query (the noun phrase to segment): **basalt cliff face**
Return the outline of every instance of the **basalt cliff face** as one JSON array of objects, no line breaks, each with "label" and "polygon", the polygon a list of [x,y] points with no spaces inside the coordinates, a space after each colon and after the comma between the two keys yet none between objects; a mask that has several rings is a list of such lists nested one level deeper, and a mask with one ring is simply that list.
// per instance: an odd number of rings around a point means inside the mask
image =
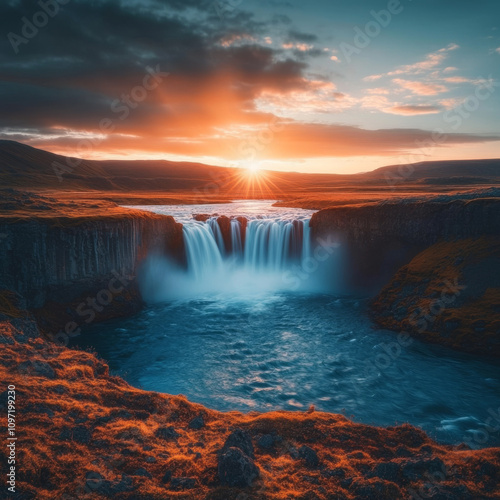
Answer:
[{"label": "basalt cliff face", "polygon": [[[65,309],[78,307],[82,300],[96,300],[97,305],[87,303],[85,308],[81,307],[79,316],[90,317],[89,305],[98,314],[107,306],[103,318],[135,311],[140,298],[134,278],[138,265],[148,254],[155,252],[181,260],[183,253],[182,225],[175,222],[174,218],[133,210],[126,210],[109,203],[98,203],[94,205],[59,203],[55,200],[34,195],[13,196],[11,192],[10,200],[0,203],[0,238],[0,289],[18,294],[23,306],[31,310],[43,310],[45,316],[50,313],[61,318],[66,324]],[[2,302],[8,302],[8,296],[4,292]]]},{"label": "basalt cliff face", "polygon": [[414,201],[410,200],[348,207],[338,207],[322,210],[313,215],[310,225],[313,241],[318,242],[322,239],[334,238],[344,245],[347,262],[345,270],[347,283],[355,287],[365,287],[378,289],[387,282],[400,267],[406,264],[420,252],[439,241],[478,237],[486,235],[500,235],[500,198],[456,199],[449,201],[444,196],[445,200]]}]

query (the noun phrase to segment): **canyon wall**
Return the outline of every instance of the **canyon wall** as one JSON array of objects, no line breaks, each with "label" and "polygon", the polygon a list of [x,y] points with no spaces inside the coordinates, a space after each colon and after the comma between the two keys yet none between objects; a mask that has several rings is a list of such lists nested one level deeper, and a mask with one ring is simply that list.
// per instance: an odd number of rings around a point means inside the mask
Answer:
[{"label": "canyon wall", "polygon": [[406,264],[421,251],[441,240],[451,240],[500,234],[500,198],[480,198],[478,199],[459,199],[445,202],[429,201],[401,201],[350,207],[337,207],[322,210],[313,215],[310,225],[313,242],[318,243],[319,239],[336,238],[344,247],[347,260],[344,271],[346,283],[354,288],[378,289],[386,283],[401,266]]},{"label": "canyon wall", "polygon": [[140,261],[150,252],[158,252],[180,258],[182,254],[182,226],[169,217],[135,211],[123,212],[117,215],[103,216],[28,218],[0,217],[0,289],[6,289],[17,293],[23,297],[29,309],[42,308],[48,301],[69,302],[83,294],[108,287],[111,278],[126,280],[133,276]]}]

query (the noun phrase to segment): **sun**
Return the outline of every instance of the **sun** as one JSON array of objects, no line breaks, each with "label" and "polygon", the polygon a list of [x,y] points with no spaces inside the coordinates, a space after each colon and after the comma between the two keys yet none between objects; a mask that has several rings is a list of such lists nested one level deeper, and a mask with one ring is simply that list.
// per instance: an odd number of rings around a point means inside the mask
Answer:
[{"label": "sun", "polygon": [[256,175],[260,173],[261,169],[261,167],[259,163],[257,162],[249,162],[245,167],[249,175]]}]

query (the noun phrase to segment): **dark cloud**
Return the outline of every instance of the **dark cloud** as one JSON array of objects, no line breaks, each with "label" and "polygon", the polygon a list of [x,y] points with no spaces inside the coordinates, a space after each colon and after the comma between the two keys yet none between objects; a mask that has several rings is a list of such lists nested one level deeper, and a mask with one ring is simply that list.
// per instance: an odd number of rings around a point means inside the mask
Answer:
[{"label": "dark cloud", "polygon": [[[179,109],[200,111],[200,102],[205,99],[205,88],[216,81],[230,92],[233,87],[239,94],[239,102],[234,105],[252,108],[251,100],[262,90],[270,88],[286,90],[304,85],[304,73],[307,67],[304,57],[284,60],[280,51],[254,42],[265,30],[265,25],[256,21],[251,13],[237,9],[222,20],[217,18],[211,1],[150,0],[104,1],[74,0],[63,7],[32,40],[19,46],[19,54],[15,54],[6,37],[2,39],[0,62],[0,97],[5,104],[0,121],[1,126],[51,126],[91,129],[103,117],[109,114],[110,103],[140,84],[148,68],[159,68],[170,75],[169,88],[150,96],[131,115],[127,128],[141,125],[149,117],[155,121],[159,112],[169,121],[168,106],[162,106],[164,99]],[[31,19],[39,7],[25,0],[17,4],[5,3],[0,6],[0,28],[3,33],[21,33],[23,17]],[[238,46],[222,46],[221,39],[233,33],[246,43]],[[220,74],[232,74],[232,80],[220,81]],[[234,108],[235,117],[242,112]]]},{"label": "dark cloud", "polygon": [[[225,11],[221,18],[212,0],[71,0],[32,38],[15,53],[7,37],[9,33],[22,34],[23,17],[31,20],[40,7],[36,1],[12,0],[0,3],[0,100],[2,107],[0,118],[0,134],[42,147],[69,151],[87,135],[99,135],[101,120],[112,119],[115,128],[99,143],[100,147],[115,151],[130,149],[192,155],[215,156],[227,153],[226,157],[238,158],[234,136],[243,137],[245,132],[254,133],[268,126],[274,116],[259,109],[256,102],[266,91],[286,97],[296,91],[302,94],[314,93],[327,78],[311,70],[310,61],[322,53],[313,46],[319,38],[314,34],[289,29],[290,19],[279,14],[262,23],[242,5]],[[426,131],[368,131],[351,127],[294,122],[290,119],[267,152],[269,158],[299,158],[361,154],[386,154],[411,149],[416,138],[429,136]],[[146,94],[137,107],[133,101],[126,111],[117,112],[117,101],[121,108],[134,89],[141,86],[150,68],[158,68],[164,75],[158,85]],[[454,135],[449,143],[483,142],[491,138],[468,135]],[[265,41],[278,24],[285,25],[283,36],[272,44]],[[433,110],[407,107],[396,111],[407,114]],[[286,50],[277,47],[285,42],[293,45]]]},{"label": "dark cloud", "polygon": [[294,30],[290,30],[288,33],[288,41],[295,42],[309,43],[313,43],[317,41],[318,37],[314,34],[307,33],[301,32]]}]

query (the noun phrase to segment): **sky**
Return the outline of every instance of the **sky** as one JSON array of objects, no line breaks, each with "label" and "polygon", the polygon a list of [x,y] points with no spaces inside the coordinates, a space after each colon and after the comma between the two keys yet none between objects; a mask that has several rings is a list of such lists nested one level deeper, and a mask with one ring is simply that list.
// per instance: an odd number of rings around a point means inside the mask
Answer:
[{"label": "sky", "polygon": [[459,0],[308,0],[39,0],[1,0],[0,11],[0,139],[14,140],[68,156],[98,159],[156,158],[260,169],[332,173],[356,173],[385,165],[434,160],[500,158],[500,3],[496,0],[463,1]]}]

